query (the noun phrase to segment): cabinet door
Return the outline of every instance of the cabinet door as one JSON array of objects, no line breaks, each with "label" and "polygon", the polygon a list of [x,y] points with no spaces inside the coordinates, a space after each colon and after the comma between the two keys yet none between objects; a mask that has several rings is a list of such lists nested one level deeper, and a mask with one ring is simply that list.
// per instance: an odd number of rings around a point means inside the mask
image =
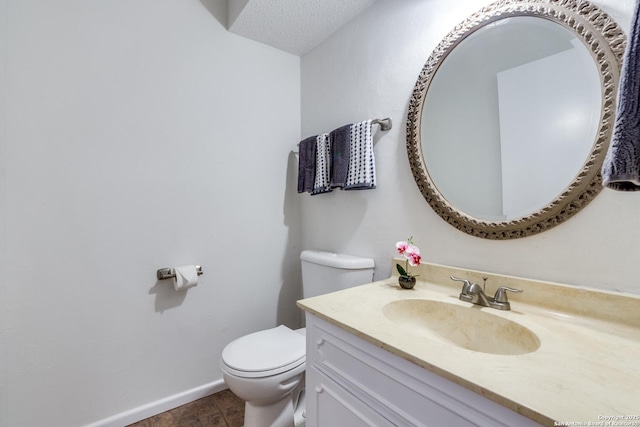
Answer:
[{"label": "cabinet door", "polygon": [[360,427],[375,427],[394,426],[391,423],[339,385],[312,367],[307,370],[307,388],[306,392],[307,404],[307,427],[335,427],[339,426]]}]

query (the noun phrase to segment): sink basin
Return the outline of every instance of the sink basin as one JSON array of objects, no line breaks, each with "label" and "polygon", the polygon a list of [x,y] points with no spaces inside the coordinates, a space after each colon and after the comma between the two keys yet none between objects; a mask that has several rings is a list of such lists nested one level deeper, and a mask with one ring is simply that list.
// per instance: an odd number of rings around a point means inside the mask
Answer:
[{"label": "sink basin", "polygon": [[519,355],[533,352],[539,348],[540,342],[536,334],[524,326],[505,318],[492,314],[477,306],[470,307],[438,301],[423,299],[406,299],[392,302],[385,305],[382,310],[384,315],[390,320],[403,327],[406,332],[448,343],[452,343],[458,346],[469,350],[486,353],[504,355]]}]

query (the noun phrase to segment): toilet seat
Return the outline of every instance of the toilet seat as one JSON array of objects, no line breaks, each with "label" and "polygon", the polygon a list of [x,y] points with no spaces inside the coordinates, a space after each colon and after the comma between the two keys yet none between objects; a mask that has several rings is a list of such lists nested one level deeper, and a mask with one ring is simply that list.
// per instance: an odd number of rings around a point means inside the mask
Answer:
[{"label": "toilet seat", "polygon": [[253,333],[237,339],[226,346],[222,353],[222,367],[230,374],[246,378],[256,378],[276,375],[294,369],[305,362],[306,344],[305,336],[284,326],[284,324],[274,328]]}]

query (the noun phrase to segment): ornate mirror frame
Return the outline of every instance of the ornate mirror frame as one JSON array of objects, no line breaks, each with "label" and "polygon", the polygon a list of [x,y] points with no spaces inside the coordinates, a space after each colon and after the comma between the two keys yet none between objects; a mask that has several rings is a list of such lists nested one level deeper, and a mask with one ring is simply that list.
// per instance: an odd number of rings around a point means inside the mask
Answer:
[{"label": "ornate mirror frame", "polygon": [[[459,230],[477,237],[497,240],[512,239],[533,235],[549,229],[572,217],[596,197],[602,188],[600,171],[609,143],[615,118],[615,101],[622,59],[626,43],[626,36],[614,20],[596,6],[584,0],[501,0],[486,6],[455,27],[437,46],[425,64],[417,80],[409,105],[407,124],[407,151],[412,173],[421,193],[432,208],[440,217]],[[434,75],[449,53],[463,40],[478,29],[494,21],[513,16],[531,16],[551,20],[571,31],[580,39],[591,53],[601,77],[602,97],[601,119],[593,146],[581,170],[564,191],[546,206],[526,216],[512,220],[498,221],[488,221],[475,218],[459,210],[443,197],[429,175],[422,153],[421,124],[424,101]]]}]

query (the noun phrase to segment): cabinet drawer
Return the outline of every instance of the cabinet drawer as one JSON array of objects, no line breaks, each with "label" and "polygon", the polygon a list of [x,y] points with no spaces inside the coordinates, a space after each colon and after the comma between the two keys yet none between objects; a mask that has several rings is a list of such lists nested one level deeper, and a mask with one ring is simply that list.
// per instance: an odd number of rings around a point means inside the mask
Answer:
[{"label": "cabinet drawer", "polygon": [[361,427],[393,427],[391,423],[348,391],[316,369],[312,368],[307,371],[307,384],[313,384],[312,388],[306,390],[308,427],[334,427],[338,426]]}]

